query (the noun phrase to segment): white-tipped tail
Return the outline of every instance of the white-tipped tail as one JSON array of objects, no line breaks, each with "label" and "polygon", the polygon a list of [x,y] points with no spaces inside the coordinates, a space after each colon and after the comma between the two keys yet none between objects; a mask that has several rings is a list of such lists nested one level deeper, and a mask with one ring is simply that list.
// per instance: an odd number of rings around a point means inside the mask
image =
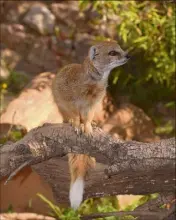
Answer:
[{"label": "white-tipped tail", "polygon": [[73,209],[77,209],[80,205],[83,199],[84,185],[84,181],[82,177],[78,177],[75,182],[71,185],[70,190],[69,198],[70,200],[71,206]]}]

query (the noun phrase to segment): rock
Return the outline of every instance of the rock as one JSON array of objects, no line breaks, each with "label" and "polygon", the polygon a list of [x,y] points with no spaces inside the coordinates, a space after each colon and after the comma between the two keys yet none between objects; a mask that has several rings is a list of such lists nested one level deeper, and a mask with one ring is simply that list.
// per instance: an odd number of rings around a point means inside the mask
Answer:
[{"label": "rock", "polygon": [[[38,73],[42,72],[44,68],[42,64],[42,66],[37,63],[31,63],[26,59],[24,59],[24,55],[16,52],[7,48],[3,48],[5,49],[0,50],[1,54],[1,58],[5,63],[8,69],[16,72],[25,73],[30,77],[37,74]],[[54,68],[52,62],[50,62],[50,67]],[[45,65],[46,66],[47,62]]]},{"label": "rock", "polygon": [[34,4],[29,10],[23,20],[25,24],[29,25],[29,26],[37,31],[41,34],[44,35],[48,34],[52,34],[54,31],[55,21],[55,17],[45,5],[39,4]]},{"label": "rock", "polygon": [[1,0],[0,2],[1,14],[1,19],[0,17],[1,23],[7,22],[12,24],[13,23],[20,23],[20,20],[21,18],[26,12],[33,3],[32,1],[4,1],[4,4]]},{"label": "rock", "polygon": [[[6,92],[5,97],[2,101],[1,99],[0,111],[1,115],[5,109],[11,101],[14,101],[12,100],[16,98],[16,95],[11,93],[7,93]],[[2,134],[1,130],[0,133]]]},{"label": "rock", "polygon": [[33,42],[35,39],[35,38],[32,34],[28,33],[26,33],[26,29],[23,25],[19,24],[2,24],[0,25],[1,35],[1,42],[8,48],[14,50],[19,53],[23,55],[23,59],[26,54],[26,53],[33,44]]},{"label": "rock", "polygon": [[66,26],[70,28],[69,29],[72,33],[72,29],[75,30],[73,29],[80,30],[77,32],[81,33],[85,32],[86,33],[92,34],[93,29],[92,29],[90,24],[92,20],[96,19],[98,15],[96,12],[91,10],[91,7],[84,11],[81,11],[79,7],[79,2],[77,1],[66,1],[60,2],[60,1],[56,3],[52,3],[50,7],[52,12],[55,16],[60,26],[61,24]]},{"label": "rock", "polygon": [[34,44],[28,52],[27,60],[30,64],[31,66],[36,65],[43,68],[44,71],[51,71],[58,68],[57,60],[56,59],[56,55],[48,48],[47,41],[44,39],[40,39],[43,37],[39,38],[38,39]]},{"label": "rock", "polygon": [[125,103],[127,104],[124,104],[111,115],[104,124],[103,123],[102,129],[107,132],[114,136],[124,140],[133,140],[146,142],[150,142],[159,140],[159,137],[154,134],[154,130],[155,128],[153,123],[151,119],[146,115],[144,111],[136,106],[129,104]]},{"label": "rock", "polygon": [[9,72],[5,67],[1,66],[0,67],[0,80],[4,80],[8,79],[8,78],[10,74]]},{"label": "rock", "polygon": [[68,9],[68,5],[64,3],[66,2],[60,3],[52,3],[51,6],[51,10],[56,17],[58,21],[59,19],[59,23],[62,23],[68,25],[69,27],[71,26],[75,26],[75,22],[78,18],[79,17],[78,6],[78,2],[74,1],[71,2],[73,3],[69,5],[69,11]]},{"label": "rock", "polygon": [[89,49],[91,45],[91,41],[95,40],[94,39],[92,36],[86,33],[77,33],[75,39],[77,40],[74,43],[75,51],[75,55],[77,62],[82,63],[83,61],[87,55]]},{"label": "rock", "polygon": [[32,77],[39,73],[43,71],[44,68],[43,67],[36,64],[30,63],[26,60],[21,59],[17,64],[15,68],[13,69],[17,72],[20,72],[25,73],[30,77]]},{"label": "rock", "polygon": [[118,200],[118,204],[119,210],[120,211],[126,210],[124,209],[126,208],[133,205],[135,203],[137,203],[141,198],[142,200],[143,195],[119,195],[117,196],[116,196]]},{"label": "rock", "polygon": [[7,48],[5,48],[0,51],[1,53],[1,60],[3,60],[4,61],[6,65],[10,70],[15,68],[18,63],[21,59],[21,57],[19,53],[17,53],[14,51]]},{"label": "rock", "polygon": [[24,127],[29,131],[31,129],[41,125],[44,123],[57,123],[62,122],[62,117],[59,112],[57,107],[53,100],[50,87],[54,76],[54,74],[52,73],[44,72],[46,73],[42,73],[32,80],[32,82],[28,84],[28,85],[21,93],[18,97],[11,102],[9,104],[4,112],[2,113],[0,118],[1,124],[15,124],[20,125]]}]

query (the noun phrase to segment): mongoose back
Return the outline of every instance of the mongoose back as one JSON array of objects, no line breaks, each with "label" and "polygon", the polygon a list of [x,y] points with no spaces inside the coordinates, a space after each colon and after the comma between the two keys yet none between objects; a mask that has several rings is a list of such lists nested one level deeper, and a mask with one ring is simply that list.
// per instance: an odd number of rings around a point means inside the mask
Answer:
[{"label": "mongoose back", "polygon": [[[118,44],[114,41],[105,41],[92,46],[89,50],[88,56],[84,60],[83,64],[70,64],[64,67],[57,73],[56,77],[53,82],[52,89],[54,99],[65,121],[70,122],[76,128],[80,129],[89,136],[93,132],[91,123],[93,119],[97,104],[102,101],[105,94],[108,81],[108,77],[111,70],[126,63],[129,58],[128,54],[122,50]],[[94,168],[96,163],[94,158],[83,154],[78,155],[74,154],[69,154],[69,165],[71,177],[70,193],[69,195],[71,206],[72,208],[77,209],[80,205],[82,201],[83,197],[84,187],[84,180],[89,169]]]}]

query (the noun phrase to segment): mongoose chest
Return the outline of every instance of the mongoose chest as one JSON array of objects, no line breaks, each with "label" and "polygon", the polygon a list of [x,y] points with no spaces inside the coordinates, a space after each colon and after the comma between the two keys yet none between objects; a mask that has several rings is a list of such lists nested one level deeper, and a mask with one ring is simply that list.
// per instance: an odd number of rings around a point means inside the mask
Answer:
[{"label": "mongoose chest", "polygon": [[90,104],[93,104],[98,102],[101,101],[101,100],[103,97],[105,93],[105,86],[96,84],[91,84],[93,85],[88,85],[86,90],[86,94],[85,94],[87,99]]}]

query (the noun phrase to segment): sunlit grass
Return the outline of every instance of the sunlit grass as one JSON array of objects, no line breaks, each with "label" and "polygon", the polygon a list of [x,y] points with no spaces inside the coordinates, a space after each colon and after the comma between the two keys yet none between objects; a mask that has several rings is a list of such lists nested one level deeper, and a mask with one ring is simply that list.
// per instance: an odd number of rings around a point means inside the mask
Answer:
[{"label": "sunlit grass", "polygon": [[[127,203],[125,206],[121,207],[119,201],[118,197],[114,196],[101,198],[91,198],[84,201],[76,212],[73,209],[69,208],[61,208],[58,206],[54,204],[45,197],[42,195],[38,193],[37,195],[39,196],[41,200],[47,204],[50,211],[49,210],[49,215],[54,217],[58,219],[62,219],[66,220],[68,219],[79,220],[81,216],[87,215],[95,213],[117,212],[120,211],[132,211],[139,206],[146,203],[147,202],[152,199],[156,199],[158,197],[157,193],[149,195],[141,196],[136,196],[137,199],[135,200],[130,204]],[[101,219],[114,220],[132,220],[137,219],[132,216],[118,217],[111,216],[113,217],[98,218],[96,219],[103,220]]]}]

